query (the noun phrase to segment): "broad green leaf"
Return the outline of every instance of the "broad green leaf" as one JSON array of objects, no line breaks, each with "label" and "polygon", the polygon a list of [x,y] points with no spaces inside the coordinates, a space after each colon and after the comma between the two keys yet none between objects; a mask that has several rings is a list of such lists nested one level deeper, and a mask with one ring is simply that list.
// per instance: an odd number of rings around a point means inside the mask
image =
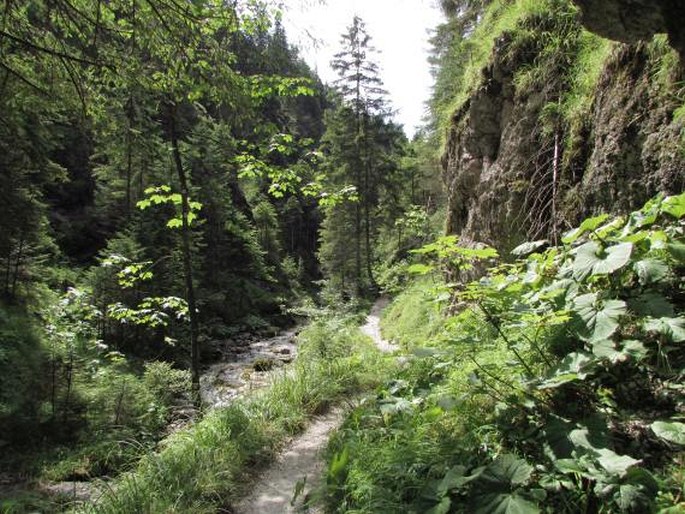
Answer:
[{"label": "broad green leaf", "polygon": [[608,360],[613,363],[624,362],[628,360],[633,359],[640,361],[648,355],[649,351],[640,340],[629,340],[623,341],[617,345],[612,340],[599,340],[591,343],[593,354],[599,358]]},{"label": "broad green leaf", "polygon": [[445,493],[453,489],[459,488],[475,478],[477,477],[469,477],[465,476],[467,469],[465,466],[457,465],[450,469],[443,479],[440,482],[437,487],[437,491],[440,493]]},{"label": "broad green leaf", "polygon": [[427,511],[426,514],[447,514],[450,510],[451,506],[451,502],[450,497],[446,496],[441,499],[439,503]]},{"label": "broad green leaf", "polygon": [[640,210],[631,213],[628,218],[628,222],[623,231],[623,237],[629,236],[637,228],[642,228],[653,224],[659,215],[662,198],[658,197],[648,201]]},{"label": "broad green leaf", "polygon": [[574,448],[569,439],[569,434],[576,425],[569,421],[551,413],[544,427],[543,433],[546,441],[545,450],[546,455],[553,461],[564,458],[570,457]]},{"label": "broad green leaf", "polygon": [[513,249],[510,253],[518,257],[523,257],[536,252],[550,243],[546,240],[537,240],[539,241],[527,242],[522,244]]},{"label": "broad green leaf", "polygon": [[413,264],[408,267],[407,270],[410,273],[418,274],[420,275],[424,275],[431,272],[435,269],[433,266],[417,263],[418,264]]},{"label": "broad green leaf", "polygon": [[490,483],[521,485],[527,483],[532,473],[533,469],[526,461],[511,454],[506,454],[498,456],[490,465],[485,468],[480,476],[480,480]]},{"label": "broad green leaf", "polygon": [[594,368],[595,362],[594,358],[590,354],[579,352],[574,352],[567,355],[561,362],[552,372],[550,378],[544,381],[539,387],[541,389],[555,388],[567,383],[579,380],[584,380]]},{"label": "broad green leaf", "polygon": [[629,262],[633,246],[631,243],[622,243],[610,246],[604,250],[599,243],[592,241],[579,246],[576,251],[576,257],[573,266],[574,279],[583,280],[590,275],[596,275],[609,274],[622,268]]},{"label": "broad green leaf", "polygon": [[558,459],[554,461],[554,465],[561,473],[570,474],[580,474],[585,473],[586,469],[577,459],[568,458],[564,459]]},{"label": "broad green leaf", "polygon": [[632,467],[628,472],[625,478],[626,482],[632,484],[641,486],[652,497],[656,496],[659,490],[659,484],[654,475],[647,470],[641,467]]},{"label": "broad green leaf", "polygon": [[182,227],[182,220],[179,218],[171,218],[167,223],[167,227],[170,228],[178,228]]},{"label": "broad green leaf", "polygon": [[609,215],[607,214],[603,214],[601,215],[584,220],[579,227],[570,231],[563,236],[562,242],[566,244],[570,244],[574,242],[586,232],[595,230],[597,228],[608,219]]},{"label": "broad green leaf", "polygon": [[644,359],[649,353],[649,351],[641,341],[637,340],[626,340],[621,342],[622,348],[622,352],[629,355],[633,358],[638,361]]},{"label": "broad green leaf", "polygon": [[499,255],[496,249],[488,246],[482,246],[478,247],[456,247],[455,252],[467,258],[480,260],[483,259],[497,258]]},{"label": "broad green leaf", "polygon": [[586,331],[585,338],[592,340],[601,340],[610,338],[618,328],[620,317],[625,314],[627,310],[625,302],[621,300],[613,300],[599,301],[596,294],[590,293],[578,297],[573,301],[574,310],[584,323]]},{"label": "broad green leaf", "polygon": [[650,427],[657,436],[667,441],[680,445],[685,445],[685,424],[680,422],[670,421],[654,421]]},{"label": "broad green leaf", "polygon": [[643,230],[633,233],[627,235],[623,235],[621,238],[622,241],[637,244],[649,238],[649,233]]},{"label": "broad green leaf", "polygon": [[635,298],[629,300],[629,306],[632,311],[641,316],[660,317],[672,317],[674,313],[674,308],[667,298],[661,294],[656,292],[651,291],[643,294]]},{"label": "broad green leaf", "polygon": [[539,514],[540,510],[536,505],[517,493],[491,493],[479,495],[471,501],[475,507],[474,514]]},{"label": "broad green leaf", "polygon": [[602,448],[595,451],[599,454],[597,459],[600,465],[609,473],[623,475],[630,467],[639,463],[641,461],[626,455],[620,455],[609,449],[605,448]]},{"label": "broad green leaf", "polygon": [[599,340],[591,343],[592,353],[599,358],[608,360],[613,363],[621,362],[626,360],[630,357],[622,352],[616,349],[614,342],[610,340]]},{"label": "broad green leaf", "polygon": [[664,199],[662,203],[662,210],[677,219],[679,219],[685,216],[685,193],[675,196],[670,196]]},{"label": "broad green leaf", "polygon": [[635,263],[635,270],[638,276],[639,281],[641,285],[647,285],[661,282],[668,274],[669,268],[667,264],[662,261],[655,259],[645,259]]},{"label": "broad green leaf", "polygon": [[615,501],[621,512],[649,512],[653,510],[651,507],[651,499],[642,486],[631,484],[621,484],[618,491],[615,495]]},{"label": "broad green leaf", "polygon": [[659,318],[653,318],[647,319],[643,324],[644,331],[658,333],[663,335],[673,342],[680,342],[685,341],[685,318],[681,317],[663,317]]},{"label": "broad green leaf", "polygon": [[667,243],[664,247],[671,255],[675,259],[681,263],[685,263],[685,244],[679,243]]},{"label": "broad green leaf", "polygon": [[569,432],[569,439],[574,446],[576,451],[581,450],[581,454],[589,453],[596,454],[602,448],[608,447],[609,441],[607,431],[606,420],[598,414],[585,420],[583,425],[575,425],[578,427]]},{"label": "broad green leaf", "polygon": [[616,232],[620,229],[625,225],[626,221],[625,217],[617,217],[604,225],[596,229],[595,232],[598,238],[605,239],[609,236]]}]

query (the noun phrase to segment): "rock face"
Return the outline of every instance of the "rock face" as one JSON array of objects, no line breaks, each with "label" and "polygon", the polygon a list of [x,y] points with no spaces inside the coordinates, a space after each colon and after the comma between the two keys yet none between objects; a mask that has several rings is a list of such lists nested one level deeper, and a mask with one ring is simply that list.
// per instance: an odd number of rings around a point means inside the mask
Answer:
[{"label": "rock face", "polygon": [[[559,24],[552,14],[545,28],[537,18],[534,26],[524,27],[528,40],[513,32],[501,34],[474,93],[452,116],[442,163],[448,195],[447,233],[461,234],[462,240],[481,241],[505,251],[525,240],[555,238],[585,217],[606,210],[616,213],[631,211],[659,192],[672,194],[685,189],[685,160],[681,135],[682,123],[674,120],[674,113],[685,101],[676,86],[683,75],[676,55],[670,68],[660,61],[674,53],[667,48],[656,57],[654,44],[637,40],[668,29],[672,21],[669,16],[682,8],[675,2],[577,0],[583,14],[576,14],[575,29],[569,30],[568,16]],[[557,34],[584,42],[580,19],[590,28],[633,43],[616,44],[604,61],[582,117],[571,125],[559,111],[572,83],[565,71],[577,65],[575,49],[550,57],[549,45],[539,34]],[[544,78],[523,83],[522,71],[539,65],[543,58],[559,69],[548,70]],[[680,41],[679,26],[668,33],[672,41]],[[643,8],[650,13],[633,20]],[[622,18],[622,23],[612,23],[611,16]],[[625,10],[632,5],[636,11],[629,16]]]},{"label": "rock face", "polygon": [[647,40],[656,34],[667,33],[671,44],[680,54],[685,59],[685,3],[680,0],[572,0],[581,8],[583,25],[589,30],[607,38],[626,43],[636,43],[642,40]]}]

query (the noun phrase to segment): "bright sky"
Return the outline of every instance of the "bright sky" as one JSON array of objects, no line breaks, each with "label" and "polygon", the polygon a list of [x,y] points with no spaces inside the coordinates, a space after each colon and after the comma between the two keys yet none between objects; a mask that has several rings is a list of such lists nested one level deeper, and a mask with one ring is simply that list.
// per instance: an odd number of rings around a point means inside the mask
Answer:
[{"label": "bright sky", "polygon": [[340,50],[340,37],[350,24],[355,13],[361,17],[372,40],[372,44],[379,52],[374,58],[380,66],[381,78],[389,95],[393,108],[397,110],[396,120],[403,125],[408,136],[412,136],[421,122],[425,109],[424,102],[429,98],[432,81],[427,61],[430,31],[441,22],[442,16],[434,0],[285,0],[284,24],[290,41],[299,46],[303,57],[325,82],[332,83],[338,76],[329,66],[333,55]]}]

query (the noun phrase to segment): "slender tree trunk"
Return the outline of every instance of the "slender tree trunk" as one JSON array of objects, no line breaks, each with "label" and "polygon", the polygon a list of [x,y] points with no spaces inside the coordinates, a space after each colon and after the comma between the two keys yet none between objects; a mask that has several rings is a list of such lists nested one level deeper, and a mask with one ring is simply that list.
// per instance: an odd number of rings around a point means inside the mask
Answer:
[{"label": "slender tree trunk", "polygon": [[170,137],[171,141],[173,158],[178,175],[181,192],[181,207],[182,225],[181,230],[183,263],[185,279],[187,300],[189,312],[191,329],[191,370],[193,389],[196,403],[199,403],[199,383],[200,351],[198,338],[199,334],[199,327],[192,273],[190,230],[188,219],[188,215],[190,211],[189,200],[189,190],[185,171],[183,167],[179,146],[176,124],[176,105],[170,102],[169,109]]},{"label": "slender tree trunk", "polygon": [[553,244],[558,245],[557,222],[557,198],[558,178],[560,151],[560,141],[559,130],[556,130],[554,136],[554,153],[553,160],[552,195],[551,215]]},{"label": "slender tree trunk", "polygon": [[130,219],[132,196],[132,140],[133,106],[133,100],[131,96],[129,98],[127,109],[127,117],[128,121],[126,138],[127,152],[126,159],[127,157],[126,178],[126,195],[125,216],[127,220]]},{"label": "slender tree trunk", "polygon": [[371,159],[367,133],[366,123],[362,128],[364,151],[364,188],[365,194],[363,199],[364,211],[365,238],[366,254],[366,264],[369,286],[375,290],[375,282],[372,270],[372,252],[370,232],[370,214],[371,192],[370,179],[371,181]]},{"label": "slender tree trunk", "polygon": [[55,343],[54,338],[51,347],[52,352],[51,359],[51,399],[51,411],[53,419],[54,419],[56,411],[56,398],[57,376],[57,358],[55,348]]},{"label": "slender tree trunk", "polygon": [[6,297],[9,298],[10,294],[11,269],[12,256],[12,252],[11,241],[9,249],[8,247],[6,262],[5,270],[4,291]]},{"label": "slender tree trunk", "polygon": [[361,117],[362,115],[360,105],[361,97],[360,66],[357,62],[356,99],[355,109],[356,127],[355,149],[356,155],[356,170],[355,177],[358,199],[355,205],[355,273],[357,293],[360,297],[362,292],[361,281],[361,270],[362,266],[361,261],[361,203],[364,202],[365,192],[362,186],[362,173],[361,168],[362,164],[361,153],[362,122]]},{"label": "slender tree trunk", "polygon": [[73,374],[74,356],[73,348],[71,348],[69,352],[69,360],[67,364],[66,371],[66,378],[67,380],[65,397],[63,407],[63,414],[62,412],[64,426],[68,423],[69,415],[69,407],[71,396],[73,378]]},{"label": "slender tree trunk", "polygon": [[[361,282],[361,270],[362,266],[361,261],[361,210],[361,197],[355,205],[355,277],[357,294],[361,295],[362,291]],[[358,180],[360,174],[358,172]]]},{"label": "slender tree trunk", "polygon": [[117,400],[117,404],[115,410],[115,414],[114,425],[119,425],[123,403],[124,398],[126,393],[127,382],[125,378],[122,381],[120,392]]},{"label": "slender tree trunk", "polygon": [[15,262],[13,279],[12,280],[11,297],[14,298],[16,294],[16,289],[18,280],[19,270],[21,263],[23,259],[23,255],[25,244],[25,240],[23,232],[20,239],[17,255]]}]

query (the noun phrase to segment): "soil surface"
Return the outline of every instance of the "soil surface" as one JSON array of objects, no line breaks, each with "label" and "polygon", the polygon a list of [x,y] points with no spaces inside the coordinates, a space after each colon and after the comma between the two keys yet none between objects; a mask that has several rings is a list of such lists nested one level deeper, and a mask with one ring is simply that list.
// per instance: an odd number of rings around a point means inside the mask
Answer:
[{"label": "soil surface", "polygon": [[[316,491],[323,469],[321,454],[328,441],[330,433],[339,427],[344,419],[345,409],[338,407],[326,414],[315,418],[306,431],[294,439],[256,482],[250,494],[234,507],[234,512],[238,514],[278,514],[302,512],[314,513],[319,512],[316,508],[305,509],[305,504],[312,491]],[[381,297],[373,306],[365,324],[361,328],[363,333],[373,338],[380,351],[391,352],[398,348],[382,339],[380,331],[380,314],[390,300]],[[296,489],[304,487],[294,503],[292,500]]]}]

